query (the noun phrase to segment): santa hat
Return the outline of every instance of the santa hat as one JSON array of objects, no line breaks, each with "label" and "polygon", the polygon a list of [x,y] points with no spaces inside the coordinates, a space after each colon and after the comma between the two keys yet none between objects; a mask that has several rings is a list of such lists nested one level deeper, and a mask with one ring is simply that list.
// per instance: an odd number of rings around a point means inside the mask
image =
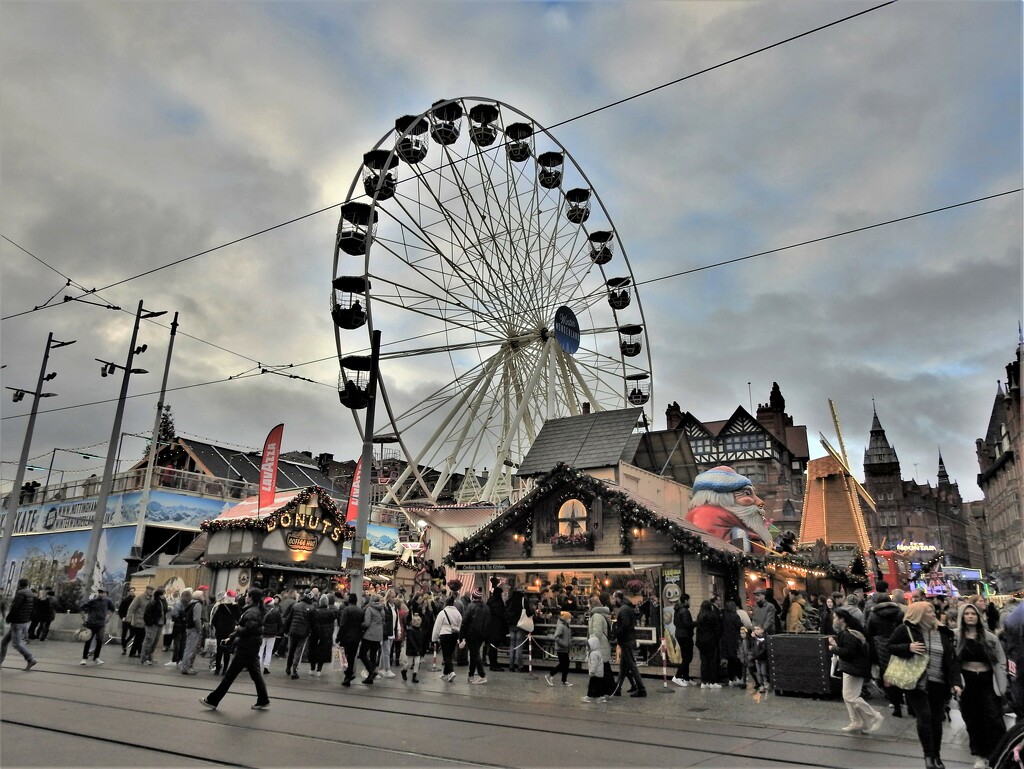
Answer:
[{"label": "santa hat", "polygon": [[733,492],[753,485],[750,479],[739,474],[731,468],[726,466],[718,466],[696,476],[693,486],[693,491],[706,490],[717,492]]},{"label": "santa hat", "polygon": [[273,604],[274,598],[271,596],[268,596],[262,600],[265,605]]},{"label": "santa hat", "polygon": [[234,590],[227,590],[226,593],[226,597],[233,598],[235,598],[237,594]]}]

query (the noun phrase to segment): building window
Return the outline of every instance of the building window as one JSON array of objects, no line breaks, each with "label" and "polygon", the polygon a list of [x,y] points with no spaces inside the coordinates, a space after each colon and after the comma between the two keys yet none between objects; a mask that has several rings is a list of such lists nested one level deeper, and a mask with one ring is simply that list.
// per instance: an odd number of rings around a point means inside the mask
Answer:
[{"label": "building window", "polygon": [[724,448],[728,451],[748,451],[765,449],[769,447],[769,443],[763,434],[751,433],[742,433],[744,434],[726,435],[724,438]]},{"label": "building window", "polygon": [[711,453],[713,449],[711,440],[707,438],[702,438],[698,439],[692,439],[690,442],[692,452],[696,455],[702,455]]},{"label": "building window", "polygon": [[588,529],[587,522],[587,508],[580,500],[570,499],[565,502],[558,511],[558,535],[563,536],[573,536],[586,534]]}]

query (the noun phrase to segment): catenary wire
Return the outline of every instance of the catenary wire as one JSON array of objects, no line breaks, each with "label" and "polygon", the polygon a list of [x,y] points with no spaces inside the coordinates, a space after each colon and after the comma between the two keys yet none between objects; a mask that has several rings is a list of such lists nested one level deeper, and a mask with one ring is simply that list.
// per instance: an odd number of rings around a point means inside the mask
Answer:
[{"label": "catenary wire", "polygon": [[[889,0],[881,4],[819,26],[725,61],[596,108],[548,126],[546,130],[559,127],[696,77],[813,34],[896,3],[899,0]],[[87,293],[93,293],[111,288],[155,273],[252,238],[339,207],[342,204],[333,204],[255,232],[123,279]],[[47,308],[43,306],[1,318],[5,320]]]},{"label": "catenary wire", "polygon": [[[1002,192],[873,224],[748,255],[643,281],[638,281],[637,285],[655,282],[698,272],[703,270],[777,253],[787,250],[905,221],[995,199],[1008,195],[1020,193],[1024,187]],[[258,376],[272,371],[261,369],[207,382],[196,383],[168,389],[168,392],[190,389]],[[48,409],[40,409],[37,413],[49,413],[114,402],[118,399],[103,400]],[[332,355],[288,366],[294,368],[334,359],[336,355]],[[24,418],[28,413],[0,417],[0,421]],[[146,397],[158,393],[151,392],[129,395],[128,398]],[[320,386],[334,387],[320,382],[314,382]],[[302,381],[314,381],[303,378],[298,378]]]}]

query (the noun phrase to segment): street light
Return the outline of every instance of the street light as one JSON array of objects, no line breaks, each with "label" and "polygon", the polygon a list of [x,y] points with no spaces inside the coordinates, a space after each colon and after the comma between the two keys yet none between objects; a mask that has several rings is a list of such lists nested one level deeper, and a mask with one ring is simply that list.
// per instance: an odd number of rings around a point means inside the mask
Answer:
[{"label": "street light", "polygon": [[143,301],[139,301],[125,365],[121,366],[107,361],[95,359],[105,366],[101,372],[103,376],[111,374],[118,369],[124,371],[118,400],[102,479],[83,571],[83,587],[86,595],[91,594],[94,581],[99,544],[106,512],[107,503],[112,484],[114,465],[125,404],[131,375],[137,373],[149,373],[142,369],[133,369],[132,365],[135,355],[145,351],[142,347],[137,348],[136,343],[141,320],[166,315],[166,311],[153,312],[144,310]]},{"label": "street light", "polygon": [[25,394],[32,394],[33,402],[21,454],[12,492],[9,498],[3,528],[3,536],[0,540],[0,565],[6,564],[15,525],[17,508],[19,501],[19,491],[23,483],[30,449],[32,436],[40,398],[47,397],[54,397],[56,393],[42,393],[43,382],[52,380],[56,374],[47,375],[48,358],[50,350],[74,344],[75,340],[65,342],[54,340],[52,331],[48,336],[36,389],[31,391],[20,388],[6,388],[15,390],[14,397],[15,402],[22,400]]}]

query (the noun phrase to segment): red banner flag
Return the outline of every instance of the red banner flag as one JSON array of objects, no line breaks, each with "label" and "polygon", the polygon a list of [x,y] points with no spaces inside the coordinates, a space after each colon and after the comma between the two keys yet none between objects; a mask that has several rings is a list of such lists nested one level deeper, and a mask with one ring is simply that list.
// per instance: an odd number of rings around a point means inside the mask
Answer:
[{"label": "red banner flag", "polygon": [[362,459],[360,458],[357,463],[352,482],[348,503],[346,517],[346,522],[354,521],[357,517],[358,513],[358,502],[362,468]]},{"label": "red banner flag", "polygon": [[276,492],[276,480],[284,426],[283,423],[273,428],[268,435],[263,449],[260,472],[259,497],[259,508],[272,506]]}]

